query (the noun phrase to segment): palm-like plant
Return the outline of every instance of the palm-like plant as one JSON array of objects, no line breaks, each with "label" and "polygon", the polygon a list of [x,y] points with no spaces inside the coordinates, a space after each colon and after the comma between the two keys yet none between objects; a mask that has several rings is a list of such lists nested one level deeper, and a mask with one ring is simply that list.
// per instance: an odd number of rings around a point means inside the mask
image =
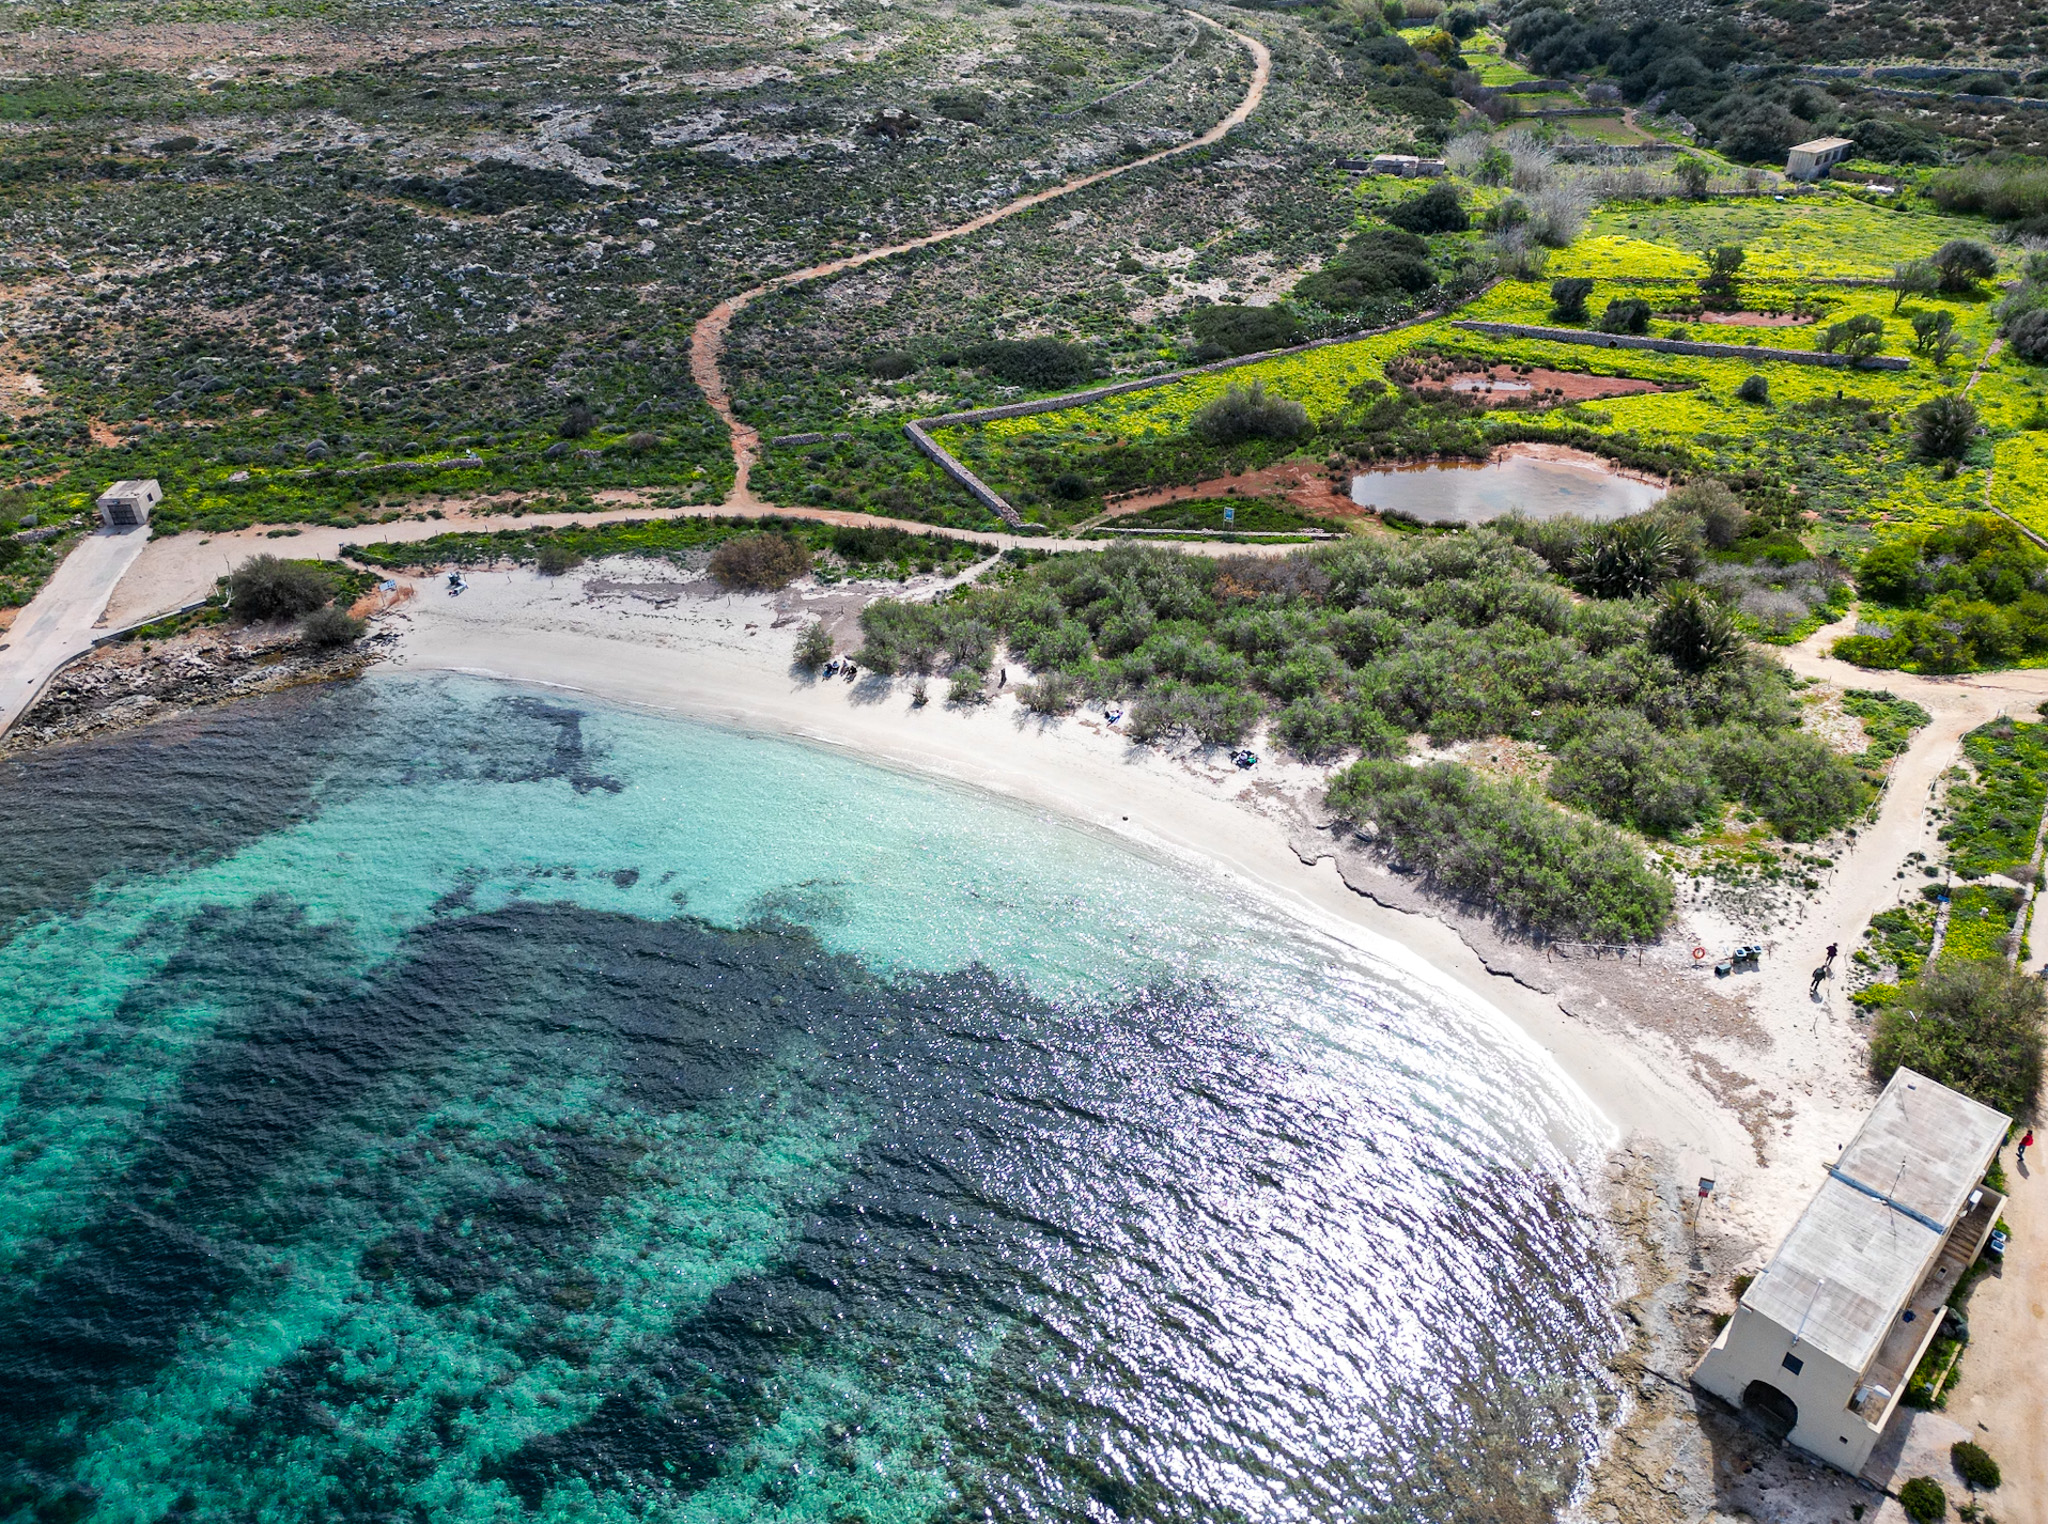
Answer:
[{"label": "palm-like plant", "polygon": [[1681,555],[1680,544],[1667,526],[1654,518],[1640,517],[1617,522],[1593,536],[1579,556],[1576,568],[1577,580],[1586,591],[1603,598],[1643,597],[1653,593],[1676,573]]},{"label": "palm-like plant", "polygon": [[1654,651],[1667,657],[1684,672],[1703,672],[1739,658],[1745,641],[1728,608],[1700,586],[1686,583],[1668,590],[1647,632],[1647,644]]}]

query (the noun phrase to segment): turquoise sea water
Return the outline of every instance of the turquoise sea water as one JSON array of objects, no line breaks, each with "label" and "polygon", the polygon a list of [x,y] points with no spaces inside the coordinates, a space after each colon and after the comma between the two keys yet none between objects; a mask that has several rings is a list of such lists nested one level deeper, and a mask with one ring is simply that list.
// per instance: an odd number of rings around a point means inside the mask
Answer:
[{"label": "turquoise sea water", "polygon": [[394,677],[295,693],[0,766],[0,1519],[803,1519],[1511,1519],[1544,1517],[1571,1489],[1598,1431],[1613,1290],[1571,1160],[1598,1124],[1498,1022],[1211,881],[1020,808],[801,747],[467,680]]}]

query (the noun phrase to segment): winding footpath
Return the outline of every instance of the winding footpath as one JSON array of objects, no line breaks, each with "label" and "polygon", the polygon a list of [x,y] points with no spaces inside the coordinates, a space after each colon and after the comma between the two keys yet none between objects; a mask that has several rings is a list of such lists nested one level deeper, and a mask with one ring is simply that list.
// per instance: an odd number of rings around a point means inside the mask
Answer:
[{"label": "winding footpath", "polygon": [[[973,234],[1020,213],[1132,171],[1216,143],[1249,118],[1263,98],[1271,73],[1271,52],[1253,36],[1225,26],[1194,10],[1182,13],[1237,40],[1253,56],[1254,72],[1246,94],[1234,109],[1205,133],[1190,141],[1026,195],[965,222],[917,238],[789,272],[721,301],[695,325],[691,338],[692,377],[730,433],[735,472],[734,485],[725,502],[728,508],[759,510],[765,506],[749,489],[750,466],[759,458],[759,433],[736,416],[721,366],[723,348],[734,319],[750,304],[769,293]],[[811,510],[784,507],[781,512],[807,516]]]}]

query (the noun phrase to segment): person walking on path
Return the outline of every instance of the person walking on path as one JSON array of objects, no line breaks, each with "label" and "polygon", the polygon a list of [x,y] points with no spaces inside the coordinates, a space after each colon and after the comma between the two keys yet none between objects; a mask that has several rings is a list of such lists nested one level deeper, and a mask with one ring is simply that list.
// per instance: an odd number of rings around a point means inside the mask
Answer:
[{"label": "person walking on path", "polygon": [[1825,964],[1814,969],[1809,990],[1809,997],[1815,999],[1819,997],[1820,988],[1823,980],[1827,978],[1829,970]]},{"label": "person walking on path", "polygon": [[2023,1165],[2025,1153],[2028,1147],[2034,1143],[2034,1133],[2030,1127],[2019,1141],[2016,1158],[2018,1163]]},{"label": "person walking on path", "polygon": [[1838,945],[1831,942],[1826,949],[1826,961],[1824,966],[1830,971],[1838,953]]}]

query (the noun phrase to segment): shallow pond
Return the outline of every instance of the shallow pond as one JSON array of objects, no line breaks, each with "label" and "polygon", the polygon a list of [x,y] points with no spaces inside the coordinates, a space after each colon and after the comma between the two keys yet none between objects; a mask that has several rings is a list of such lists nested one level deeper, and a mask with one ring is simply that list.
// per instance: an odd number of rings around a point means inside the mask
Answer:
[{"label": "shallow pond", "polygon": [[1590,457],[1583,461],[1513,457],[1491,464],[1434,463],[1386,468],[1353,476],[1350,497],[1359,505],[1398,512],[1432,524],[1467,525],[1487,522],[1517,509],[1535,519],[1553,519],[1571,514],[1605,522],[1644,512],[1665,494],[1662,485],[1622,475]]}]

